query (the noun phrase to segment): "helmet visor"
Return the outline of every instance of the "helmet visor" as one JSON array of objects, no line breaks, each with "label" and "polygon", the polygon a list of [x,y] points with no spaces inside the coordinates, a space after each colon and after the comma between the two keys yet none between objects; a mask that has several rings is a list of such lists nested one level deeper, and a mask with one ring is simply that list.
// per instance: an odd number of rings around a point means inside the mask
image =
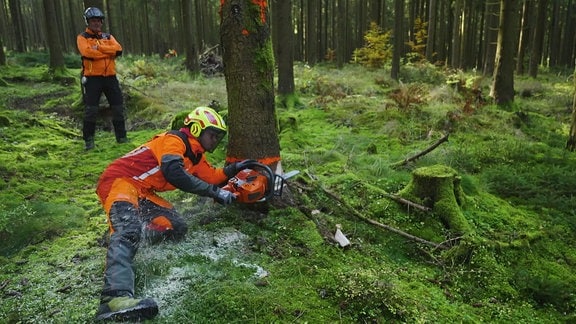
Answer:
[{"label": "helmet visor", "polygon": [[202,133],[199,138],[200,143],[206,151],[211,152],[216,148],[225,136],[227,132],[211,127],[205,129]]}]

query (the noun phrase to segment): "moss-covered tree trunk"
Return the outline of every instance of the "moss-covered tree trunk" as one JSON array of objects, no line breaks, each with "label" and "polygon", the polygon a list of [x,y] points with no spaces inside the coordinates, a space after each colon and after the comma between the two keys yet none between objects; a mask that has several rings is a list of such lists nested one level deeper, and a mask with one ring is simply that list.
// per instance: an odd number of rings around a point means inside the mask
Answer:
[{"label": "moss-covered tree trunk", "polygon": [[229,144],[227,150],[227,162],[243,159],[256,159],[266,164],[275,166],[280,159],[279,146],[275,109],[273,75],[274,63],[272,44],[270,35],[268,5],[268,1],[238,0],[222,0],[221,5],[221,21],[220,32],[228,100],[228,110]]},{"label": "moss-covered tree trunk", "polygon": [[412,173],[412,178],[408,185],[399,193],[400,196],[409,200],[418,202],[428,207],[432,208],[433,214],[437,216],[447,229],[458,235],[463,235],[471,233],[471,229],[462,212],[461,208],[465,201],[465,196],[460,185],[460,178],[455,170],[443,165],[434,165],[436,166],[425,167],[417,169]]}]

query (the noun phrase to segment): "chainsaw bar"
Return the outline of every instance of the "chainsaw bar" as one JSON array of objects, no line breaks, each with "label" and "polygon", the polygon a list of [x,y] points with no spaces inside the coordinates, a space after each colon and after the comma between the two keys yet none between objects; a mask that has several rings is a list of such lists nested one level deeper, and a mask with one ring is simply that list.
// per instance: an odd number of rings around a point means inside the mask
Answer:
[{"label": "chainsaw bar", "polygon": [[274,188],[273,193],[274,191],[274,196],[281,196],[283,191],[284,183],[286,180],[295,176],[301,172],[298,170],[293,170],[282,175],[275,174]]}]

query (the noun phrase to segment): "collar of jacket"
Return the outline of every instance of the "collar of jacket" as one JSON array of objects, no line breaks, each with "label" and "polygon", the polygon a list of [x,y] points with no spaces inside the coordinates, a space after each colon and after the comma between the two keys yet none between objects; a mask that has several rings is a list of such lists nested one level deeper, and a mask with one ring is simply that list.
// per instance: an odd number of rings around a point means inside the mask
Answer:
[{"label": "collar of jacket", "polygon": [[102,32],[97,32],[97,33],[92,30],[91,29],[87,27],[85,30],[85,32],[91,35],[95,35],[99,37],[96,38],[101,38],[102,36]]}]

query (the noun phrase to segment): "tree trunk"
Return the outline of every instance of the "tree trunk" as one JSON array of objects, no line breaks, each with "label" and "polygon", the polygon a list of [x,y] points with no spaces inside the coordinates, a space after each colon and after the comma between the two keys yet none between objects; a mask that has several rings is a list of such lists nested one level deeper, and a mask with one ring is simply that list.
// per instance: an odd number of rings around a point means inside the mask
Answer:
[{"label": "tree trunk", "polygon": [[295,90],[293,64],[294,59],[293,48],[294,50],[292,19],[292,0],[275,0],[273,10],[272,8],[273,22],[273,29],[277,38],[276,43],[276,62],[278,62],[278,93],[282,96],[292,96]]},{"label": "tree trunk", "polygon": [[452,44],[450,58],[450,67],[455,68],[461,68],[461,58],[462,36],[461,24],[463,13],[463,0],[455,0],[454,7],[453,15],[452,34]]},{"label": "tree trunk", "polygon": [[273,75],[274,67],[274,61],[269,24],[268,1],[259,1],[257,5],[251,0],[222,0],[220,33],[223,52],[224,69],[228,98],[228,109],[229,141],[227,151],[227,162],[245,159],[255,159],[268,165],[275,167],[280,160],[280,152],[275,111]]},{"label": "tree trunk", "polygon": [[[62,47],[60,41],[59,33],[57,28],[51,28],[53,22],[49,18],[45,19],[45,27],[46,37],[47,37],[50,56],[49,69],[52,73],[59,73],[65,71],[64,58],[62,51]],[[45,17],[52,17],[53,19],[57,19],[56,11],[55,9],[53,0],[43,0],[44,10]]]},{"label": "tree trunk", "polygon": [[549,17],[551,26],[550,27],[550,33],[548,45],[548,65],[551,67],[557,66],[560,51],[561,37],[561,28],[560,15],[561,5],[559,1],[552,1],[552,13]]},{"label": "tree trunk", "polygon": [[546,14],[547,10],[548,0],[537,0],[537,15],[532,42],[531,43],[531,52],[529,66],[529,75],[534,78],[537,78],[538,69],[542,58],[542,54],[546,24],[547,15]]},{"label": "tree trunk", "polygon": [[27,35],[25,29],[20,6],[20,1],[14,0],[9,0],[9,4],[10,12],[12,19],[12,24],[14,29],[15,37],[14,36],[15,44],[15,48],[16,52],[22,53],[26,52],[26,44],[25,40]]},{"label": "tree trunk", "polygon": [[6,65],[6,57],[4,52],[4,48],[1,37],[0,40],[0,66],[2,66]]},{"label": "tree trunk", "polygon": [[572,1],[567,5],[566,12],[564,22],[562,28],[562,42],[559,55],[558,64],[564,67],[574,68],[574,62],[573,58],[574,57],[575,43],[574,30],[576,30],[576,4]]},{"label": "tree trunk", "polygon": [[498,15],[499,9],[497,1],[487,1],[485,7],[485,13],[484,38],[485,39],[484,43],[483,60],[484,63],[483,68],[483,75],[488,76],[493,75],[494,71],[495,57],[497,44],[498,32]]},{"label": "tree trunk", "polygon": [[452,23],[447,20],[450,3],[445,1],[439,1],[439,16],[437,20],[437,24],[439,24],[436,29],[437,31],[437,38],[435,50],[436,54],[436,62],[441,62],[445,65],[447,65],[448,61],[447,62],[449,43],[448,37],[451,24]]},{"label": "tree trunk", "polygon": [[572,118],[570,131],[568,140],[566,146],[566,148],[572,152],[576,150],[576,69],[573,74],[574,78],[574,87],[575,91],[573,99],[572,114]]},{"label": "tree trunk", "polygon": [[516,8],[517,0],[501,0],[498,39],[496,54],[495,67],[492,90],[491,96],[495,99],[496,104],[501,105],[507,105],[514,101],[514,58],[516,45],[517,31],[516,25],[518,14]]},{"label": "tree trunk", "polygon": [[404,0],[395,0],[395,26],[393,34],[394,36],[394,43],[392,63],[391,72],[391,78],[395,80],[399,80],[400,65],[400,61],[402,50],[402,48],[404,45],[403,23],[404,19]]},{"label": "tree trunk", "polygon": [[428,31],[428,35],[426,47],[426,58],[428,62],[435,63],[435,49],[436,41],[435,43],[436,35],[437,13],[438,8],[436,0],[430,0],[429,5]]},{"label": "tree trunk", "polygon": [[336,21],[336,30],[335,37],[336,63],[338,68],[342,68],[346,62],[346,58],[347,52],[346,48],[347,34],[346,36],[347,28],[347,22],[346,15],[347,9],[345,0],[335,0],[337,4]]},{"label": "tree trunk", "polygon": [[306,62],[312,66],[318,63],[319,59],[318,42],[319,38],[318,31],[318,20],[319,18],[317,14],[318,8],[318,0],[307,0],[306,36],[305,40],[306,46]]},{"label": "tree trunk", "polygon": [[191,13],[192,5],[191,0],[181,0],[181,4],[182,24],[184,32],[183,34],[186,38],[183,43],[185,56],[186,56],[184,64],[186,68],[190,73],[194,75],[199,73],[198,50],[196,46],[195,34],[192,27],[193,25],[193,21]]},{"label": "tree trunk", "polygon": [[399,192],[398,196],[402,197],[411,201],[421,202],[421,204],[427,207],[432,208],[432,212],[439,217],[444,226],[455,234],[460,235],[468,234],[472,231],[460,208],[465,204],[465,196],[460,184],[461,179],[455,170],[443,165],[436,165],[434,166],[418,168],[412,172],[412,178],[406,187]]},{"label": "tree trunk", "polygon": [[531,28],[531,22],[530,18],[531,14],[531,6],[532,2],[529,0],[524,0],[522,8],[522,18],[520,30],[519,44],[518,49],[516,65],[516,74],[520,75],[524,74],[524,61],[526,50],[528,46],[529,37]]}]

